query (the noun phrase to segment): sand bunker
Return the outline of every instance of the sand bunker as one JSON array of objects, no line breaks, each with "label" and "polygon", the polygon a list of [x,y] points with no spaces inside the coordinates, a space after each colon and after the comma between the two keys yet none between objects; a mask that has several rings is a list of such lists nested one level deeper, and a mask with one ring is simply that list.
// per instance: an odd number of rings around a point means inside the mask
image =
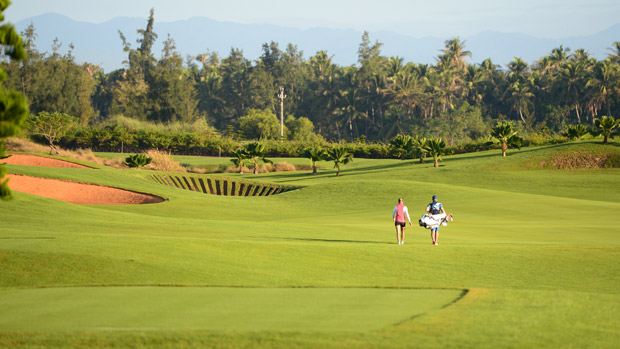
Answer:
[{"label": "sand bunker", "polygon": [[46,167],[74,168],[92,168],[90,167],[66,161],[40,156],[20,154],[15,154],[6,159],[2,160],[3,163],[18,165]]},{"label": "sand bunker", "polygon": [[60,180],[10,174],[9,186],[12,190],[64,201],[76,204],[97,205],[113,205],[136,204],[158,203],[164,201],[161,197],[115,188],[89,184]]}]

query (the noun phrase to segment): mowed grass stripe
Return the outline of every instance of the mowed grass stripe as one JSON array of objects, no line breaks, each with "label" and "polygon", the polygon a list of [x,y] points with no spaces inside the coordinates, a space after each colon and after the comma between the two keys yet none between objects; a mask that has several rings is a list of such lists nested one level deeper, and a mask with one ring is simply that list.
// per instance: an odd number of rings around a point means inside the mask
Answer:
[{"label": "mowed grass stripe", "polygon": [[464,295],[465,290],[435,289],[328,288],[237,288],[215,287],[96,287],[17,289],[0,290],[0,330],[12,331],[151,330],[221,330],[252,331],[369,331],[382,329],[449,305]]}]

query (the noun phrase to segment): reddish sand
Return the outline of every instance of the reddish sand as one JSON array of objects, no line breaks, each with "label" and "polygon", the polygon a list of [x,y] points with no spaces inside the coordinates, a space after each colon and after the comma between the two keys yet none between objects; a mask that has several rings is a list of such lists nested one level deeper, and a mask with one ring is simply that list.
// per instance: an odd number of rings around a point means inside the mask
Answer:
[{"label": "reddish sand", "polygon": [[92,168],[90,167],[66,161],[39,156],[31,155],[19,154],[15,154],[6,159],[1,160],[2,163],[17,165],[19,165],[45,167],[78,168]]},{"label": "reddish sand", "polygon": [[145,204],[150,203],[158,203],[164,201],[161,197],[124,190],[110,187],[60,180],[9,174],[9,186],[12,190],[64,201],[76,204],[101,205]]}]

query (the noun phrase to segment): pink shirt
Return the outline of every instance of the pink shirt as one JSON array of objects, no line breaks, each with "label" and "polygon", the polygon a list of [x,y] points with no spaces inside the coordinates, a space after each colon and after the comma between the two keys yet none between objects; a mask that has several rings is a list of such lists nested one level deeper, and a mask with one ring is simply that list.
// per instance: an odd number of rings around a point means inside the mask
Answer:
[{"label": "pink shirt", "polygon": [[399,203],[398,205],[394,207],[393,214],[393,219],[397,222],[406,222],[405,217],[406,217],[410,224],[411,222],[410,217],[408,212],[408,208],[402,203]]}]

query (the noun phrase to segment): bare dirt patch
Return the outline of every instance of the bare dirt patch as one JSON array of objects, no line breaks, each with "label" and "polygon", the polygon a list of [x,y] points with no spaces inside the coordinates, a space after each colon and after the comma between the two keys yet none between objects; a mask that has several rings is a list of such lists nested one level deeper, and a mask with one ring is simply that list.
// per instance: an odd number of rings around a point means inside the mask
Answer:
[{"label": "bare dirt patch", "polygon": [[116,205],[157,203],[165,201],[161,197],[115,188],[91,184],[87,184],[69,181],[10,174],[7,178],[10,178],[9,185],[12,190],[68,202],[76,204],[95,205]]},{"label": "bare dirt patch", "polygon": [[21,154],[13,154],[8,158],[1,161],[4,163],[18,165],[45,167],[75,168],[92,168],[87,166],[82,165],[68,161],[60,160],[41,156]]},{"label": "bare dirt patch", "polygon": [[619,168],[620,163],[620,155],[612,153],[608,154],[595,154],[588,152],[574,152],[556,156],[548,161],[541,161],[541,167],[548,167],[565,170],[581,169]]}]

